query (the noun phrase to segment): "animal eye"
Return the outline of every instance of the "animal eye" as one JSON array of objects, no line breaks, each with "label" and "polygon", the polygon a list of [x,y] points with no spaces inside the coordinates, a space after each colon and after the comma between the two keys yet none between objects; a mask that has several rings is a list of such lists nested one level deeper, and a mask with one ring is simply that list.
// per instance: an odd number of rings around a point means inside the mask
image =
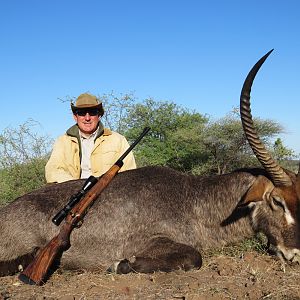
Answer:
[{"label": "animal eye", "polygon": [[285,207],[283,203],[279,200],[275,198],[271,199],[273,200],[273,204],[278,207],[279,207],[285,211]]}]

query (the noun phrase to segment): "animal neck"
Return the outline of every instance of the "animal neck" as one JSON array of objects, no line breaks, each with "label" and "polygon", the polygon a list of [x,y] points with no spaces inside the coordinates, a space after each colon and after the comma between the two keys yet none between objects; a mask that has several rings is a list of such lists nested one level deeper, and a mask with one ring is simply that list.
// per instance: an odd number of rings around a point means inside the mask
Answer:
[{"label": "animal neck", "polygon": [[197,199],[195,207],[196,220],[198,220],[198,234],[201,246],[204,249],[215,247],[221,247],[241,240],[253,236],[254,232],[251,225],[250,218],[250,210],[247,208],[236,208],[243,196],[254,181],[255,177],[247,173],[233,173],[221,176],[198,179],[197,192]]}]

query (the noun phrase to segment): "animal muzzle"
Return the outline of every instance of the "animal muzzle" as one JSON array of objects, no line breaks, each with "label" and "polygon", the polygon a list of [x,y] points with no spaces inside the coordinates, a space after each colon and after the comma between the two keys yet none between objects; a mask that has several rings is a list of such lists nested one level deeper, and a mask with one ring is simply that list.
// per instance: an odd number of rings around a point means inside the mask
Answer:
[{"label": "animal muzzle", "polygon": [[278,245],[275,250],[276,255],[283,261],[289,261],[291,262],[300,264],[300,249],[294,248],[290,249],[280,245]]}]

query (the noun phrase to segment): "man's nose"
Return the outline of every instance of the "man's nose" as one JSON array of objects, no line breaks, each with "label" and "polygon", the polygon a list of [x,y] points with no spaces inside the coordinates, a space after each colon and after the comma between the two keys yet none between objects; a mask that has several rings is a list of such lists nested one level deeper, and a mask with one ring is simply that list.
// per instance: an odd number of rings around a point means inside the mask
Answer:
[{"label": "man's nose", "polygon": [[92,119],[91,118],[90,114],[87,112],[85,115],[85,119],[88,120]]}]

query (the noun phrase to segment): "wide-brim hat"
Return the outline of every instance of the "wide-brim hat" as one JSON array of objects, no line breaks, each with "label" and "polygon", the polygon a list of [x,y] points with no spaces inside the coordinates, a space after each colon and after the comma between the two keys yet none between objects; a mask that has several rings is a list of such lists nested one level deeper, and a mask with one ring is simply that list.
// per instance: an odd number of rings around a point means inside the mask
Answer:
[{"label": "wide-brim hat", "polygon": [[98,99],[96,96],[86,93],[79,95],[78,98],[76,100],[75,104],[71,103],[71,108],[73,113],[76,114],[77,111],[80,110],[90,108],[94,108],[99,110],[100,117],[101,116],[103,116],[104,112],[103,105],[102,107],[102,102],[98,100]]}]

